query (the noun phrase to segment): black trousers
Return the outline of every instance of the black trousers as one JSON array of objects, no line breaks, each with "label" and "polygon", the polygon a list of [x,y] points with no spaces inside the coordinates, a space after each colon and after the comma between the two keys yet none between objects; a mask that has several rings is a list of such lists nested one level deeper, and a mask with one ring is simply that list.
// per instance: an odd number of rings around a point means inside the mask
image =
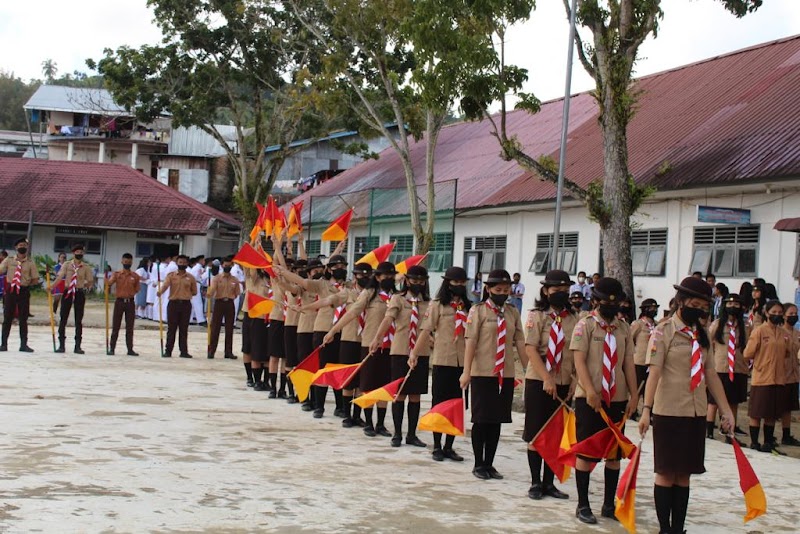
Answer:
[{"label": "black trousers", "polygon": [[213,354],[217,349],[223,318],[225,322],[225,356],[233,355],[233,338],[235,318],[235,305],[233,299],[215,299],[212,315],[210,338],[210,345],[208,349],[208,354]]},{"label": "black trousers", "polygon": [[62,296],[61,303],[60,319],[58,333],[60,343],[63,344],[66,338],[66,328],[70,313],[74,304],[75,338],[76,345],[80,345],[82,338],[82,322],[84,314],[85,302],[85,294],[83,290],[76,290],[74,296],[68,297],[66,293]]},{"label": "black trousers", "polygon": [[29,314],[30,298],[30,289],[27,287],[21,287],[18,293],[9,291],[4,294],[4,320],[2,328],[2,346],[7,344],[16,311],[17,312],[19,325],[21,344],[23,346],[27,345],[28,333],[28,327],[27,322]]},{"label": "black trousers", "polygon": [[167,312],[168,316],[168,326],[165,353],[171,353],[175,343],[176,331],[178,334],[178,343],[181,354],[188,354],[188,330],[191,313],[191,302],[188,300],[171,300],[168,304]]},{"label": "black trousers", "polygon": [[134,324],[135,316],[135,307],[134,298],[116,298],[114,305],[112,324],[112,329],[110,341],[110,349],[114,350],[116,346],[123,317],[125,318],[126,332],[126,344],[128,351],[133,351],[133,345]]}]

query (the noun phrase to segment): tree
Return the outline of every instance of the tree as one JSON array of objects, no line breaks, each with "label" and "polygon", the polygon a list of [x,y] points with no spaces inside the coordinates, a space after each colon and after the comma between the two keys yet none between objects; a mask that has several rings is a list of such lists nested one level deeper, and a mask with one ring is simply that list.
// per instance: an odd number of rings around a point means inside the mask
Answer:
[{"label": "tree", "polygon": [[46,59],[41,64],[42,68],[42,72],[45,77],[47,83],[52,84],[58,71],[57,63],[50,59]]},{"label": "tree", "polygon": [[[139,120],[147,123],[165,112],[170,113],[174,126],[196,126],[215,138],[224,149],[234,175],[233,201],[247,231],[257,216],[254,201],[263,202],[270,191],[285,160],[297,150],[289,147],[299,132],[317,132],[326,130],[326,118],[314,113],[314,90],[311,81],[318,59],[316,51],[310,48],[303,29],[297,26],[278,2],[267,0],[148,0],[164,38],[161,44],[133,49],[124,46],[114,51],[107,49],[97,66],[116,101],[135,113]],[[213,123],[223,117],[235,126],[236,142],[231,145]],[[267,159],[265,148],[273,145],[281,147]],[[86,63],[94,69],[95,63],[90,60]]]},{"label": "tree", "polygon": [[36,82],[27,83],[17,77],[13,74],[0,70],[0,130],[28,131],[23,106],[33,94],[38,86]]}]

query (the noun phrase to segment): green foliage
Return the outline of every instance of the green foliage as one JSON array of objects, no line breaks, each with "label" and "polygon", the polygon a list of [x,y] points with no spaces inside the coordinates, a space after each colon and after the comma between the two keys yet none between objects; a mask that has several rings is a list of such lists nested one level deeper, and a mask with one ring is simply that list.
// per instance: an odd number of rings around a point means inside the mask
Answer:
[{"label": "green foliage", "polygon": [[38,83],[27,83],[17,77],[12,73],[5,72],[0,70],[0,130],[28,131],[23,106],[35,91],[39,84]]},{"label": "green foliage", "polygon": [[556,159],[548,155],[543,155],[538,158],[539,164],[543,167],[547,169],[552,173],[557,174],[559,169]]}]

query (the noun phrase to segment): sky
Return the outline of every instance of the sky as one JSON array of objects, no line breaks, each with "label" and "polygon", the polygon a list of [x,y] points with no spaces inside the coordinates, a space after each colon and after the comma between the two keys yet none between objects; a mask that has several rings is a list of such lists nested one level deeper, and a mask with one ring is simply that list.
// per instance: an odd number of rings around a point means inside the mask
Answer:
[{"label": "sky", "polygon": [[[161,35],[144,0],[35,0],[17,1],[1,0],[0,9],[0,69],[11,72],[25,80],[42,77],[41,63],[49,57],[55,61],[61,74],[76,70],[87,71],[84,60],[102,58],[103,49],[159,43]],[[635,74],[644,75],[655,73],[765,42],[800,34],[800,0],[766,0],[758,12],[739,19],[725,11],[718,0],[663,0],[664,19],[660,22],[659,37],[648,39],[641,48]],[[512,29],[507,40],[508,62],[528,69],[530,77],[525,89],[545,101],[563,97],[567,54],[568,24],[561,0],[538,0],[537,8],[528,24]],[[593,82],[575,59],[572,93],[592,89]]]}]

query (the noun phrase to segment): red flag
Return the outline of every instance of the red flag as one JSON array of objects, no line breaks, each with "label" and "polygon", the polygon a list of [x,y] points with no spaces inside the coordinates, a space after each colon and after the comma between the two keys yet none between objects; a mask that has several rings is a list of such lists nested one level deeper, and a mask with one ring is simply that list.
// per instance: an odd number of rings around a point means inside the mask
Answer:
[{"label": "red flag", "polygon": [[318,347],[287,375],[294,385],[296,393],[300,401],[305,401],[308,396],[313,377],[319,369],[319,357],[320,347]]},{"label": "red flag", "polygon": [[417,255],[407,258],[400,262],[396,264],[395,268],[398,273],[406,274],[409,267],[415,266],[420,264],[427,256],[427,254],[422,255]]},{"label": "red flag", "polygon": [[233,262],[238,264],[245,268],[262,269],[271,269],[272,265],[272,259],[264,252],[259,252],[248,243],[245,243],[233,259]]},{"label": "red flag", "polygon": [[288,225],[285,212],[275,204],[274,206],[275,212],[275,226],[274,230],[276,235],[280,235],[284,229],[288,227]]},{"label": "red flag", "polygon": [[567,420],[568,412],[567,408],[562,406],[552,415],[532,441],[531,444],[562,483],[569,477],[570,469],[569,465],[558,458],[561,453],[561,446]]},{"label": "red flag", "polygon": [[274,198],[270,195],[268,198],[266,207],[265,208],[265,214],[263,220],[263,228],[267,236],[272,235],[275,229],[276,221],[277,209]]},{"label": "red flag", "polygon": [[608,428],[605,428],[586,439],[575,444],[568,450],[559,454],[558,461],[565,465],[575,467],[576,457],[580,455],[591,458],[604,458],[608,452],[616,443],[613,432]]},{"label": "red flag", "polygon": [[394,249],[395,243],[393,242],[379,247],[369,252],[355,263],[366,263],[371,265],[374,269],[381,263],[386,261],[391,254],[392,250]]},{"label": "red flag", "polygon": [[320,386],[329,386],[336,390],[343,389],[346,384],[348,384],[351,378],[358,370],[359,364],[328,364],[325,368],[317,371],[313,377],[312,384]]},{"label": "red flag", "polygon": [[622,450],[622,457],[626,458],[630,458],[637,447],[620,431],[625,426],[625,418],[624,416],[618,427],[610,418],[601,406],[600,414],[613,434],[615,439],[616,443],[612,445],[611,449],[605,456],[616,456],[616,445]]},{"label": "red flag", "polygon": [[632,534],[636,534],[635,513],[635,504],[636,482],[640,460],[640,449],[637,448],[631,460],[619,481],[616,494],[615,516],[626,530]]},{"label": "red flag", "polygon": [[248,315],[251,318],[258,318],[263,317],[271,312],[274,306],[274,302],[269,299],[248,291],[246,294],[247,295]]},{"label": "red flag", "polygon": [[456,436],[464,436],[464,404],[462,396],[457,398],[444,401],[434,406],[425,414],[420,419],[418,425],[418,429],[446,434]]},{"label": "red flag", "polygon": [[737,441],[733,438],[732,442],[738,469],[741,489],[744,495],[747,512],[744,517],[744,523],[756,518],[766,513],[767,509],[766,497],[762,486],[751,465],[747,459]]},{"label": "red flag", "polygon": [[302,211],[303,202],[302,200],[297,203],[292,203],[291,206],[288,219],[288,237],[292,237],[297,234],[303,231],[301,215]]},{"label": "red flag", "polygon": [[343,241],[347,235],[353,214],[353,209],[351,208],[338,218],[322,233],[321,240],[324,241]]},{"label": "red flag", "polygon": [[381,401],[393,402],[404,379],[405,378],[400,378],[384,386],[368,392],[353,400],[354,403],[364,408],[368,408]]}]

